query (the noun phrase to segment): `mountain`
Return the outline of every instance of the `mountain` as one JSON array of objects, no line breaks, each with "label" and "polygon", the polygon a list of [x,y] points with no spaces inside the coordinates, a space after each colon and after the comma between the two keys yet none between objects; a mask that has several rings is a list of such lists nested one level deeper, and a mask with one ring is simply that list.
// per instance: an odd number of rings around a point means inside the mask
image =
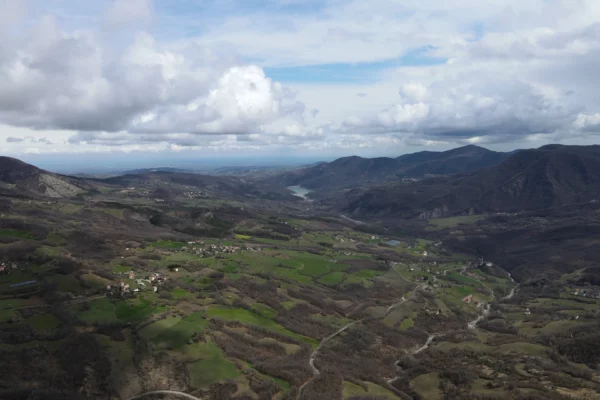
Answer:
[{"label": "mountain", "polygon": [[600,146],[574,146],[548,145],[538,149],[518,151],[499,165],[481,169],[474,172],[458,174],[449,178],[435,178],[409,183],[398,183],[383,185],[371,188],[352,190],[346,193],[342,211],[352,215],[373,216],[392,215],[406,217],[420,216],[427,218],[474,213],[497,212],[516,212],[526,210],[534,210],[592,201],[600,197]]},{"label": "mountain", "polygon": [[87,188],[84,182],[75,178],[68,177],[52,173],[38,168],[34,166],[13,158],[7,157],[0,157],[0,193],[16,195],[39,195],[47,197],[56,198],[71,197],[84,192]]},{"label": "mountain", "polygon": [[313,189],[322,189],[343,188],[372,185],[384,182],[391,182],[406,178],[422,178],[429,175],[445,175],[474,170],[498,164],[508,157],[507,153],[495,152],[474,145],[470,145],[442,152],[431,152],[427,151],[404,155],[396,158],[381,157],[377,158],[365,158],[354,156],[341,158],[329,163],[322,163],[317,165],[288,172],[269,178],[271,182],[287,186],[298,185]]}]

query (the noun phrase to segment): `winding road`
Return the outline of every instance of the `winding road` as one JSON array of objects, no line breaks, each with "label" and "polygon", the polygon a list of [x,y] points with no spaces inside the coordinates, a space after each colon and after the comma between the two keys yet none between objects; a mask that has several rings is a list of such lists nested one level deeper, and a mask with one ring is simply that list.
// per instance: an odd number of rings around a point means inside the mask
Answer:
[{"label": "winding road", "polygon": [[[352,326],[363,321],[364,317],[360,319],[351,322],[341,328],[330,335],[323,339],[309,357],[309,364],[313,372],[313,376],[299,387],[298,393],[295,400],[300,400],[304,388],[320,375],[320,371],[316,367],[314,363],[319,352],[325,344]],[[388,307],[383,315],[380,319],[387,317],[393,309],[401,305],[414,297],[419,289],[425,285],[423,284],[417,286],[409,297],[402,297],[402,300]],[[430,337],[424,348],[425,348],[430,344],[434,337]]]},{"label": "winding road", "polygon": [[516,282],[512,276],[508,271],[507,273],[509,278],[514,285],[513,287],[507,296],[502,297],[501,300],[508,300],[515,296],[517,290],[518,290],[519,285]]},{"label": "winding road", "polygon": [[433,340],[436,336],[435,334],[429,334],[428,338],[425,344],[412,352],[411,355],[415,355],[423,351],[428,348]]},{"label": "winding road", "polygon": [[299,387],[297,397],[296,395],[296,400],[299,400],[301,397],[303,389],[316,378],[320,375],[320,371],[316,367],[314,363],[317,356],[319,352],[324,345],[335,337],[343,332],[358,322],[362,322],[362,318],[361,320],[354,321],[344,326],[335,332],[323,339],[316,348],[311,354],[309,358],[309,364],[312,370],[313,376],[305,382]]}]

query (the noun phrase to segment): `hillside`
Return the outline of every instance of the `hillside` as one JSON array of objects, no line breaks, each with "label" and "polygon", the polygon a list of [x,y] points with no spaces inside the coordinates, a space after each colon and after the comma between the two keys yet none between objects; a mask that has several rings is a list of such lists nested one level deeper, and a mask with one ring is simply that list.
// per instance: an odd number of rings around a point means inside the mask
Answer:
[{"label": "hillside", "polygon": [[202,198],[213,197],[243,200],[258,199],[291,200],[296,199],[285,188],[263,185],[250,182],[242,177],[206,175],[191,173],[156,171],[149,171],[141,173],[122,175],[108,178],[95,180],[96,184],[109,185],[119,188],[133,188],[137,191],[144,189],[150,197],[166,200],[173,199],[179,196],[190,198]]},{"label": "hillside", "polygon": [[55,198],[72,197],[86,191],[84,182],[77,179],[56,174],[40,169],[34,166],[13,158],[7,157],[0,157],[0,191],[5,194],[22,195],[39,195],[47,197]]},{"label": "hillside", "polygon": [[514,212],[555,207],[573,203],[592,201],[600,196],[600,146],[570,146],[550,145],[539,149],[519,151],[499,165],[470,173],[455,176],[450,179],[429,179],[412,183],[397,183],[366,189],[357,189],[347,193],[344,211],[352,215],[375,216],[390,215],[408,217],[420,216],[427,218],[461,214],[492,212]]},{"label": "hillside", "polygon": [[442,152],[421,152],[405,155],[395,158],[380,157],[376,158],[365,158],[354,156],[341,158],[329,163],[323,163],[310,167],[288,172],[270,178],[268,181],[287,186],[298,185],[313,189],[344,188],[377,184],[384,182],[393,182],[405,178],[421,178],[431,175],[445,175],[474,170],[498,164],[508,157],[507,153],[494,152],[477,146],[470,145]]}]

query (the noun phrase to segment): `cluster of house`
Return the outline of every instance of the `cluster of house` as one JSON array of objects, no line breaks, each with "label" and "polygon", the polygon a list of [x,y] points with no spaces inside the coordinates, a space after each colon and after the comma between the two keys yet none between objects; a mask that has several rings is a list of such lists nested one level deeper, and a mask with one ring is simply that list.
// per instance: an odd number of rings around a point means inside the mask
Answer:
[{"label": "cluster of house", "polygon": [[191,199],[198,198],[203,198],[207,197],[207,194],[201,191],[187,191],[189,192],[184,192],[183,196]]},{"label": "cluster of house", "polygon": [[[238,246],[217,245],[211,244],[201,248],[196,248],[190,249],[193,253],[202,258],[212,257],[218,254],[223,253],[230,254],[239,253],[242,249]],[[188,247],[184,247],[180,250],[189,251]]]},{"label": "cluster of house", "polygon": [[135,271],[130,271],[125,273],[130,280],[136,280],[136,282],[139,287],[132,289],[129,284],[125,283],[124,281],[120,281],[118,285],[107,285],[106,289],[109,296],[118,297],[125,297],[141,291],[140,287],[146,287],[147,284],[151,286],[154,293],[158,292],[158,287],[166,282],[166,277],[159,273],[151,273],[147,279],[136,279]]},{"label": "cluster of house", "polygon": [[9,262],[7,263],[1,263],[0,266],[0,274],[8,274],[13,271],[18,269],[18,264],[15,262]]},{"label": "cluster of house", "polygon": [[570,293],[573,295],[583,297],[600,299],[600,288],[596,287],[591,287],[593,288],[579,289],[580,288],[575,289]]},{"label": "cluster of house", "polygon": [[357,243],[357,240],[351,238],[347,238],[339,235],[335,235],[337,236],[333,237],[341,243],[349,242],[352,243]]}]

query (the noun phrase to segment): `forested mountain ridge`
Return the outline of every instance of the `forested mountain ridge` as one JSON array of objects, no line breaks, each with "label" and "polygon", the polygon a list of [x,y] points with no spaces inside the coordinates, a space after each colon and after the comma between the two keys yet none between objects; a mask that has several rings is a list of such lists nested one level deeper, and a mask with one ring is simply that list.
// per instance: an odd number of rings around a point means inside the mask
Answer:
[{"label": "forested mountain ridge", "polygon": [[313,166],[290,171],[268,178],[269,182],[287,186],[298,185],[313,189],[335,189],[371,185],[386,182],[392,182],[404,179],[420,179],[429,175],[445,175],[475,170],[498,164],[507,158],[511,153],[494,152],[478,146],[471,145],[441,152],[433,152],[425,151],[412,154],[408,154],[395,158],[382,157],[374,158],[364,158],[356,156],[344,157],[329,163],[323,163]]}]

